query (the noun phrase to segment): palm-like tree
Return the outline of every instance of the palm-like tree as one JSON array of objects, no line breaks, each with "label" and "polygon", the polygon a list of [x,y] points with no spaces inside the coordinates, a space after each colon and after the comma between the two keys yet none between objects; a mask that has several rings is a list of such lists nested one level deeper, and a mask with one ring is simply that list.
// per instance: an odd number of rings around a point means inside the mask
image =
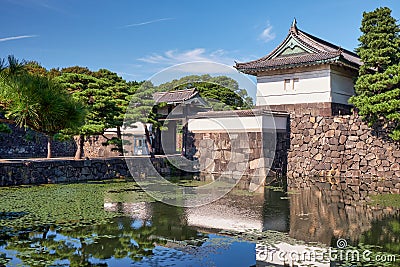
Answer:
[{"label": "palm-like tree", "polygon": [[30,74],[23,70],[24,64],[19,62],[14,57],[8,56],[8,65],[5,64],[3,59],[0,63],[0,108],[2,108],[5,114],[5,119],[0,119],[0,122],[12,123],[22,127],[27,127],[46,135],[48,140],[48,150],[47,157],[51,158],[51,145],[54,135],[62,130],[76,128],[83,124],[84,118],[86,113],[83,104],[79,101],[75,99],[59,84],[49,78]]}]

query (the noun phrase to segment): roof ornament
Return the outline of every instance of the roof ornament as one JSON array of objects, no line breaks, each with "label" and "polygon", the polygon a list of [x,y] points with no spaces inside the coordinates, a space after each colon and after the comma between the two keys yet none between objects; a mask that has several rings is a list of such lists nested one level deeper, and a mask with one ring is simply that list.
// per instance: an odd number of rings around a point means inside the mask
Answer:
[{"label": "roof ornament", "polygon": [[336,53],[339,57],[340,56],[343,54],[343,48],[340,46],[338,46]]},{"label": "roof ornament", "polygon": [[291,28],[290,30],[295,32],[297,35],[297,21],[295,17],[292,23]]}]

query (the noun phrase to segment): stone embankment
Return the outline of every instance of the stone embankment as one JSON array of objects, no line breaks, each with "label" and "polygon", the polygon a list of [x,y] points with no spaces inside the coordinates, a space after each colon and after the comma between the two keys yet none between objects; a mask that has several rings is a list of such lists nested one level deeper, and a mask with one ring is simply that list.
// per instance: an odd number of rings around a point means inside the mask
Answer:
[{"label": "stone embankment", "polygon": [[313,184],[317,181],[324,182],[333,189],[340,188],[349,190],[357,198],[362,198],[368,193],[385,192],[400,193],[400,145],[385,137],[383,133],[374,131],[358,117],[354,115],[327,117],[305,115],[292,118],[290,128],[290,148],[288,154],[288,186],[303,188]]},{"label": "stone embankment", "polygon": [[37,184],[64,183],[79,182],[93,180],[103,180],[124,177],[128,177],[132,176],[130,171],[127,166],[127,162],[130,165],[133,176],[137,177],[157,172],[163,175],[167,175],[174,174],[165,158],[161,157],[150,160],[148,157],[136,157],[126,158],[119,157],[117,158],[101,158],[81,160],[65,159],[21,160],[4,161],[0,162],[0,186],[10,186],[26,184]]}]

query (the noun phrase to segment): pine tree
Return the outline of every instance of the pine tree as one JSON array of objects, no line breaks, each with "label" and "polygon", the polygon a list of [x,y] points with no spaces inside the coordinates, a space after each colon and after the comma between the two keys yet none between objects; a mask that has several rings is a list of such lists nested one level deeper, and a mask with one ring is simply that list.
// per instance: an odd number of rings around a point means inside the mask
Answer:
[{"label": "pine tree", "polygon": [[129,103],[127,98],[133,91],[132,85],[128,83],[116,74],[108,70],[104,69],[94,72],[84,67],[75,66],[67,68],[61,69],[61,75],[53,79],[59,82],[76,98],[85,103],[89,111],[86,116],[84,125],[74,132],[68,134],[79,135],[78,144],[75,158],[80,159],[83,153],[84,136],[95,135],[102,135],[106,129],[113,128],[117,128],[117,138],[108,139],[103,145],[115,145],[117,151],[122,152],[122,144],[120,127],[123,125],[124,115]]},{"label": "pine tree", "polygon": [[154,151],[151,142],[150,133],[147,124],[152,124],[154,128],[158,128],[163,129],[162,124],[158,120],[157,108],[158,106],[155,101],[152,95],[158,91],[163,91],[158,87],[153,85],[151,81],[145,81],[137,88],[134,93],[128,97],[130,103],[125,115],[124,126],[127,127],[131,127],[137,122],[142,123],[145,131],[146,145],[147,143],[148,150],[152,158],[154,157]]},{"label": "pine tree", "polygon": [[361,59],[364,64],[360,67],[359,76],[356,82],[355,87],[356,96],[350,97],[350,102],[357,108],[359,113],[371,126],[379,124],[384,125],[389,131],[389,136],[395,140],[400,140],[400,35],[399,37],[400,28],[396,23],[396,19],[391,16],[391,10],[386,7],[382,7],[370,12],[364,12],[362,22],[361,29],[362,34],[359,39],[360,43],[357,51]]}]

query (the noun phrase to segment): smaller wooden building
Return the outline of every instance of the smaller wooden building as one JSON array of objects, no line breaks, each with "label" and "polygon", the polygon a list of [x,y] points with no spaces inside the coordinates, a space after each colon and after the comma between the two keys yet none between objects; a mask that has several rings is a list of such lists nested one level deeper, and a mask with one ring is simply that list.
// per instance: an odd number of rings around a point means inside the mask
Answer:
[{"label": "smaller wooden building", "polygon": [[[158,128],[153,128],[152,124],[147,125],[150,135],[150,140],[155,154],[180,154],[185,155],[186,143],[187,125],[188,117],[197,114],[196,113],[211,110],[207,107],[207,103],[199,96],[199,92],[194,88],[179,90],[164,92],[158,92],[153,95],[154,104],[159,106],[157,112],[159,121],[168,129],[163,131]],[[145,135],[145,130],[142,123],[134,123],[134,126],[128,129],[124,129],[124,134],[129,134],[133,141],[131,154],[136,155],[148,155],[147,143]],[[164,103],[165,105],[158,105]]]},{"label": "smaller wooden building", "polygon": [[155,129],[153,146],[156,154],[181,154],[185,156],[186,154],[188,136],[187,127],[188,117],[196,114],[199,112],[210,110],[207,103],[201,98],[196,88],[191,88],[189,89],[177,90],[165,92],[158,92],[153,95],[156,104],[166,103],[165,106],[158,108],[157,112],[160,116],[159,121],[164,123],[168,130],[161,131],[159,128]]}]

